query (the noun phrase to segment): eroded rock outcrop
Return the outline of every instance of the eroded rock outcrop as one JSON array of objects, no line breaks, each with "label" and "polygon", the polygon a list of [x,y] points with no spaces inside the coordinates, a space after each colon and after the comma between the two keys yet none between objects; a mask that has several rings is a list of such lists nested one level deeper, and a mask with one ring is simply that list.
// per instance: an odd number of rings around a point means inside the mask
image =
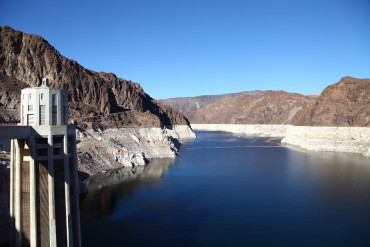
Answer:
[{"label": "eroded rock outcrop", "polygon": [[311,106],[303,110],[293,123],[294,125],[305,126],[345,126],[370,127],[370,79],[358,79],[350,77],[343,77],[338,83],[328,86]]},{"label": "eroded rock outcrop", "polygon": [[95,130],[91,129],[84,131],[78,131],[78,138],[79,142],[77,146],[78,150],[79,170],[87,174],[91,175],[105,170],[117,168],[124,166],[128,167],[141,166],[145,165],[150,158],[173,158],[177,155],[180,145],[180,140],[188,138],[194,138],[195,134],[186,124],[181,126],[170,126],[163,128],[113,128],[102,130]]}]

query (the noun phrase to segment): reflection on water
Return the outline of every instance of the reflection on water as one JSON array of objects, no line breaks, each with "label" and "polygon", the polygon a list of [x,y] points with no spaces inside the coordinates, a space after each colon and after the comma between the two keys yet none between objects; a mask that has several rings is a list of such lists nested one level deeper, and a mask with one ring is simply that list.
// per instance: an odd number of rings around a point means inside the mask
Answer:
[{"label": "reflection on water", "polygon": [[99,173],[86,179],[84,183],[89,192],[93,192],[97,190],[102,190],[104,187],[119,186],[124,183],[134,180],[137,182],[144,182],[149,180],[153,180],[161,178],[173,163],[174,159],[168,158],[161,159],[151,159],[149,165],[144,166],[126,167],[110,170],[103,173]]},{"label": "reflection on water", "polygon": [[222,132],[197,132],[198,138],[190,141],[181,148],[181,154],[174,160],[155,160],[143,169],[134,171],[125,169],[112,171],[92,177],[86,183],[91,192],[81,199],[81,221],[83,244],[89,246],[283,246],[370,246],[370,159],[360,155],[328,152],[313,152],[281,146],[278,139],[242,137]]},{"label": "reflection on water", "polygon": [[[289,174],[290,179],[309,181],[303,186],[308,186],[315,187],[318,195],[324,200],[331,204],[340,207],[345,207],[352,204],[358,210],[368,210],[370,203],[370,193],[368,193],[370,188],[370,159],[357,154],[328,152],[319,152],[307,151],[300,149],[296,149],[288,153],[287,163],[288,167],[287,171]],[[296,185],[299,183],[291,183]]]},{"label": "reflection on water", "polygon": [[100,173],[90,177],[84,181],[88,193],[82,196],[84,198],[81,202],[81,211],[85,212],[95,213],[95,217],[103,217],[110,214],[112,209],[117,201],[118,200],[130,194],[132,189],[140,185],[158,180],[163,176],[173,163],[174,159],[168,158],[163,159],[151,159],[149,164],[145,166],[127,167],[120,168],[107,171],[104,173]]}]

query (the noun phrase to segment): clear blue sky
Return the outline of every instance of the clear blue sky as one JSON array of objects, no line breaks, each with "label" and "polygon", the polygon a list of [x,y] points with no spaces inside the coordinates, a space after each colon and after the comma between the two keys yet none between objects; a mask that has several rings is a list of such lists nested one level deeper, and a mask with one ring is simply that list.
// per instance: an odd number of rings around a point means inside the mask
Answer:
[{"label": "clear blue sky", "polygon": [[249,90],[282,90],[305,94],[322,91],[326,86],[338,82],[342,76],[351,76],[361,78],[370,78],[370,0],[206,0],[184,0],[78,1],[32,1],[0,0],[0,25],[8,25],[17,30],[42,36],[66,57],[75,60],[86,68],[97,71],[112,72],[119,77],[140,83],[146,92],[156,99],[173,97],[228,93]]}]

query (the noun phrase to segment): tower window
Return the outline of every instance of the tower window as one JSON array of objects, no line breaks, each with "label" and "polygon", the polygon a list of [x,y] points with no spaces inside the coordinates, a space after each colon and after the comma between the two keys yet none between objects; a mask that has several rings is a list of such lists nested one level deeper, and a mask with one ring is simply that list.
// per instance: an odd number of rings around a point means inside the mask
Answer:
[{"label": "tower window", "polygon": [[63,106],[62,109],[61,119],[61,123],[62,125],[66,125],[66,106]]},{"label": "tower window", "polygon": [[57,125],[57,106],[52,106],[52,125]]},{"label": "tower window", "polygon": [[43,100],[44,98],[44,93],[41,93],[40,95],[40,99]]},{"label": "tower window", "polygon": [[33,111],[33,105],[28,105],[28,111]]},{"label": "tower window", "polygon": [[34,114],[28,114],[27,117],[27,125],[29,126],[34,125]]},{"label": "tower window", "polygon": [[57,95],[56,94],[52,94],[52,105],[55,106],[57,105]]},{"label": "tower window", "polygon": [[41,125],[45,125],[45,105],[40,105],[40,113],[39,117],[40,115],[39,124]]}]

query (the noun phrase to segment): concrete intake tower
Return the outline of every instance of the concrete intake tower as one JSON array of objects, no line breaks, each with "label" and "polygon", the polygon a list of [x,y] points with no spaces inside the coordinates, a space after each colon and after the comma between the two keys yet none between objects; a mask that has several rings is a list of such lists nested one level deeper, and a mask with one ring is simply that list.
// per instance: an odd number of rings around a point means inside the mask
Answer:
[{"label": "concrete intake tower", "polygon": [[78,186],[76,148],[76,130],[74,125],[68,126],[68,93],[62,90],[49,88],[47,79],[44,78],[41,87],[26,88],[21,91],[21,122],[19,126],[13,126],[1,127],[7,132],[1,133],[11,139],[10,202],[11,230],[11,246],[81,246]]}]

